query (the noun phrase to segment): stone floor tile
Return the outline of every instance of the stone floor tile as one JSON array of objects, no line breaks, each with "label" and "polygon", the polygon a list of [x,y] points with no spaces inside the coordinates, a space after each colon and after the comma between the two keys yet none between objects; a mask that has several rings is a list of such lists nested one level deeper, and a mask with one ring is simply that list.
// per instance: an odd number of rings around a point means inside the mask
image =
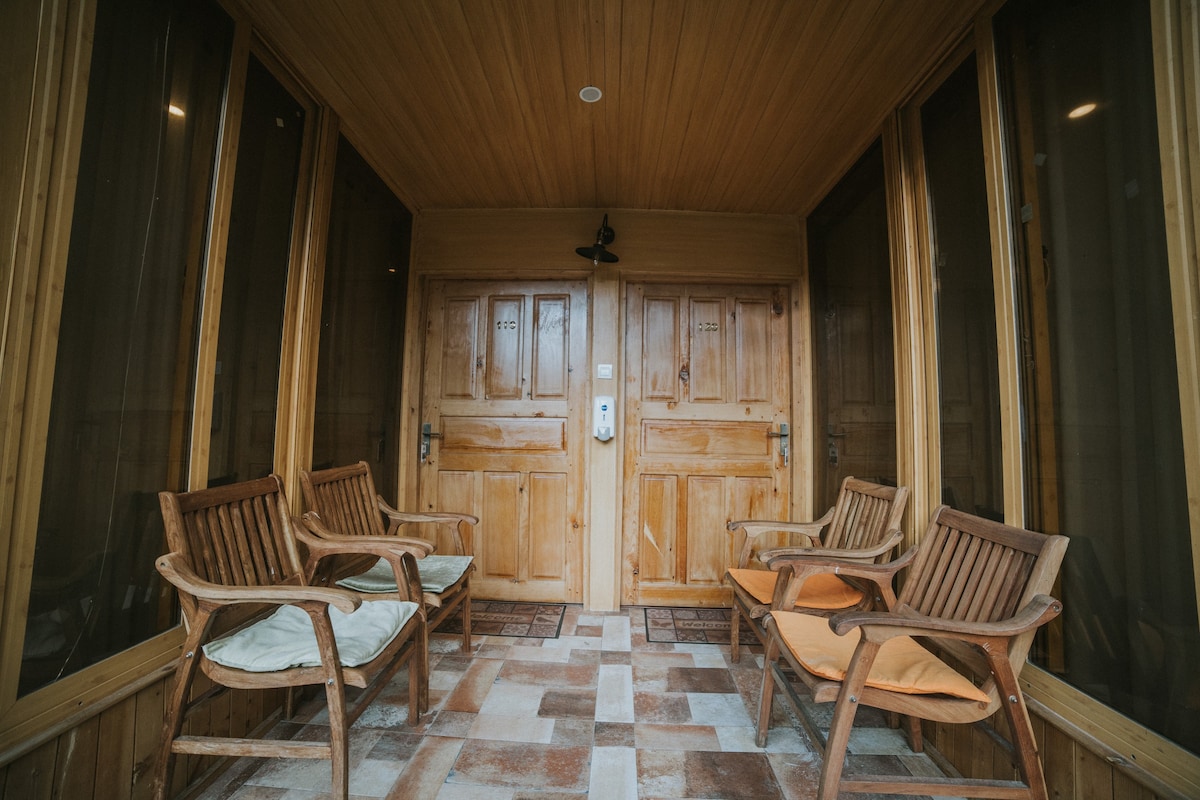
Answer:
[{"label": "stone floor tile", "polygon": [[547,688],[544,693],[537,713],[539,717],[595,720],[596,710],[596,691],[587,689],[569,689]]},{"label": "stone floor tile", "polygon": [[667,691],[672,692],[717,693],[728,694],[737,692],[737,688],[729,674],[728,670],[720,669],[708,669],[685,667],[668,667]]},{"label": "stone floor tile", "polygon": [[591,747],[595,745],[595,729],[597,724],[593,718],[581,719],[567,719],[559,718],[554,720],[554,725],[550,743],[560,745],[584,746]]},{"label": "stone floor tile", "polygon": [[451,783],[556,791],[586,792],[590,779],[591,748],[478,740],[466,740],[447,780]]},{"label": "stone floor tile", "polygon": [[477,716],[468,733],[468,738],[515,742],[524,742],[550,744],[556,723],[551,719],[505,716],[482,713]]},{"label": "stone floor tile", "polygon": [[602,649],[608,651],[630,651],[631,647],[630,621],[628,617],[615,616],[604,618],[603,624]]},{"label": "stone floor tile", "polygon": [[684,724],[694,722],[686,693],[635,692],[634,701],[635,721],[647,723]]},{"label": "stone floor tile", "polygon": [[409,761],[387,796],[385,800],[424,800],[437,796],[461,751],[465,740],[438,736],[426,736],[417,751]]},{"label": "stone floor tile", "polygon": [[464,673],[459,683],[441,705],[442,710],[469,712],[478,712],[504,664],[503,661],[488,659],[477,659]]},{"label": "stone floor tile", "polygon": [[517,683],[530,685],[584,688],[596,688],[600,665],[575,665],[564,663],[548,663],[528,661],[515,661],[510,659],[505,662],[497,677],[499,683]]},{"label": "stone floor tile", "polygon": [[635,745],[640,750],[671,750],[713,752],[722,750],[713,726],[676,724],[638,723],[635,726]]},{"label": "stone floor tile", "polygon": [[628,747],[597,747],[592,750],[591,768],[588,789],[588,796],[608,800],[637,800],[638,792],[637,758],[635,749]]},{"label": "stone floor tile", "polygon": [[700,693],[688,693],[686,697],[690,709],[692,721],[698,724],[736,726],[751,726],[753,723],[739,695],[735,694]]},{"label": "stone floor tile", "polygon": [[599,668],[597,690],[596,720],[606,722],[634,722],[634,717],[632,677],[632,668],[624,665],[601,665]]},{"label": "stone floor tile", "polygon": [[595,746],[622,747],[635,747],[635,727],[633,723],[617,722],[597,722],[594,727]]},{"label": "stone floor tile", "polygon": [[478,711],[482,714],[513,717],[535,718],[545,690],[542,686],[497,682],[491,688]]},{"label": "stone floor tile", "polygon": [[642,797],[687,798],[717,798],[721,800],[784,800],[784,795],[766,755],[759,753],[711,753],[656,751],[638,751],[638,772],[639,792]]}]

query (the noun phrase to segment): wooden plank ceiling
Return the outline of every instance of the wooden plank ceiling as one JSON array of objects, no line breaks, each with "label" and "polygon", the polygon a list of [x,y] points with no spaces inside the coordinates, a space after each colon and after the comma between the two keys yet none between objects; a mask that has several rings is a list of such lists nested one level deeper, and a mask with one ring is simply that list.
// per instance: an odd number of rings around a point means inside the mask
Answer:
[{"label": "wooden plank ceiling", "polygon": [[[345,134],[412,210],[459,208],[632,208],[805,215],[876,134],[885,118],[950,42],[965,33],[982,0],[243,0],[248,14],[263,37],[297,67],[304,81],[340,115]],[[605,92],[597,104],[581,102],[579,90],[591,84]]]}]

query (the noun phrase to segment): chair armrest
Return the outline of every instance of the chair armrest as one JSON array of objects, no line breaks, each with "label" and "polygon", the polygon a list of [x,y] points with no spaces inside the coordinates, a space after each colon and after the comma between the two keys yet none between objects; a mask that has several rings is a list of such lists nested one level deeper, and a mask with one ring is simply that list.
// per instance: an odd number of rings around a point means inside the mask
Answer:
[{"label": "chair armrest", "polygon": [[341,536],[332,540],[316,536],[305,530],[308,521],[295,527],[296,538],[308,549],[308,559],[305,567],[306,575],[310,580],[319,562],[324,558],[337,555],[371,555],[387,560],[392,567],[397,586],[397,592],[409,600],[419,603],[422,595],[419,571],[416,560],[418,556],[409,546],[397,544],[397,537],[381,536]]},{"label": "chair armrest", "polygon": [[822,529],[832,520],[833,512],[832,507],[822,518],[811,522],[799,522],[753,519],[731,521],[727,523],[727,531],[734,536],[740,531],[745,537],[737,562],[738,568],[744,568],[748,565],[754,541],[757,537],[765,533],[778,532],[803,535],[811,545],[819,542]]},{"label": "chair armrest", "polygon": [[905,608],[890,612],[874,612],[852,611],[834,615],[829,621],[830,628],[839,635],[844,635],[854,628],[862,627],[864,638],[879,642],[898,636],[924,636],[972,641],[1013,637],[1037,628],[1059,615],[1063,606],[1057,599],[1043,594],[1035,596],[1011,617],[995,622],[970,622],[937,618],[916,614]]},{"label": "chair armrest", "polygon": [[895,574],[915,560],[918,549],[914,546],[897,558],[882,564],[827,557],[820,548],[815,555],[781,555],[769,561],[768,567],[779,572],[771,607],[786,610],[793,608],[803,583],[809,576],[820,573],[832,573],[841,576],[861,579],[879,587],[882,602],[889,608],[895,607],[896,597],[892,587]]},{"label": "chair armrest", "polygon": [[328,604],[347,614],[352,613],[362,602],[359,596],[347,590],[299,585],[255,586],[224,586],[206,581],[195,573],[187,564],[185,557],[179,553],[169,553],[156,559],[156,568],[164,578],[182,592],[214,605],[259,604],[281,605],[302,602],[315,602]]},{"label": "chair armrest", "polygon": [[[341,534],[327,526],[316,511],[307,511],[301,519],[302,524],[297,526],[297,530],[307,529],[310,534],[332,543],[351,548],[362,542],[373,542],[393,548],[399,548],[409,551],[418,559],[433,552],[437,548],[434,544],[424,539],[391,535],[375,536]],[[352,549],[338,552],[359,552]]]},{"label": "chair armrest", "polygon": [[423,523],[446,526],[450,533],[455,546],[455,555],[471,554],[471,544],[464,535],[464,526],[474,527],[480,521],[476,516],[464,513],[446,512],[427,512],[423,513],[401,512],[390,505],[381,496],[377,496],[377,502],[380,510],[388,519],[387,534],[394,535],[401,524],[418,524]]},{"label": "chair armrest", "polygon": [[862,562],[872,562],[878,557],[886,554],[894,548],[903,538],[903,533],[898,528],[890,532],[887,539],[875,547],[858,549],[827,548],[821,547],[798,547],[776,548],[760,551],[759,558],[762,562],[767,564],[782,556],[811,556],[821,558],[832,558],[847,559]]}]

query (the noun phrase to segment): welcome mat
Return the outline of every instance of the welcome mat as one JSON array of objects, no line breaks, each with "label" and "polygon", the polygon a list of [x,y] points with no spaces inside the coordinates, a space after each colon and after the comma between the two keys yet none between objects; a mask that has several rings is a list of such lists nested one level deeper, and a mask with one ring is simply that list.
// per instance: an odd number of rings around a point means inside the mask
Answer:
[{"label": "welcome mat", "polygon": [[[731,609],[727,608],[702,609],[698,608],[666,608],[648,607],[644,610],[648,642],[729,644]],[[740,643],[747,646],[758,645],[758,639],[742,620],[740,635]]]},{"label": "welcome mat", "polygon": [[[471,600],[472,634],[555,639],[559,637],[566,604],[543,604]],[[440,633],[463,633],[461,612],[444,621],[436,630]]]}]

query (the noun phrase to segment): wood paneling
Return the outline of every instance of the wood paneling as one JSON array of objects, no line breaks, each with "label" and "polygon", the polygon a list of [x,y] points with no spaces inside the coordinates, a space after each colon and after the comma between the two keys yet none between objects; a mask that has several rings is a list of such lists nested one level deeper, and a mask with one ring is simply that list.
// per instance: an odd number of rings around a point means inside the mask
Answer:
[{"label": "wood paneling", "polygon": [[[73,800],[141,800],[149,797],[162,728],[164,691],[174,677],[168,677],[153,683],[79,723],[53,739],[0,768],[0,800],[50,800],[55,797]],[[273,691],[240,691],[224,695],[203,707],[187,722],[191,731],[239,736],[253,730],[278,712],[283,698],[281,692]],[[180,757],[171,797],[219,762],[215,758]]]},{"label": "wood paneling", "polygon": [[[347,135],[413,211],[436,208],[641,208],[791,214],[806,214],[861,151],[947,42],[963,34],[983,0],[924,0],[917,2],[854,0],[426,0],[397,3],[314,0],[241,0],[260,31],[285,54],[342,119]],[[577,94],[586,84],[601,87],[605,96],[596,104],[582,103]]]}]

